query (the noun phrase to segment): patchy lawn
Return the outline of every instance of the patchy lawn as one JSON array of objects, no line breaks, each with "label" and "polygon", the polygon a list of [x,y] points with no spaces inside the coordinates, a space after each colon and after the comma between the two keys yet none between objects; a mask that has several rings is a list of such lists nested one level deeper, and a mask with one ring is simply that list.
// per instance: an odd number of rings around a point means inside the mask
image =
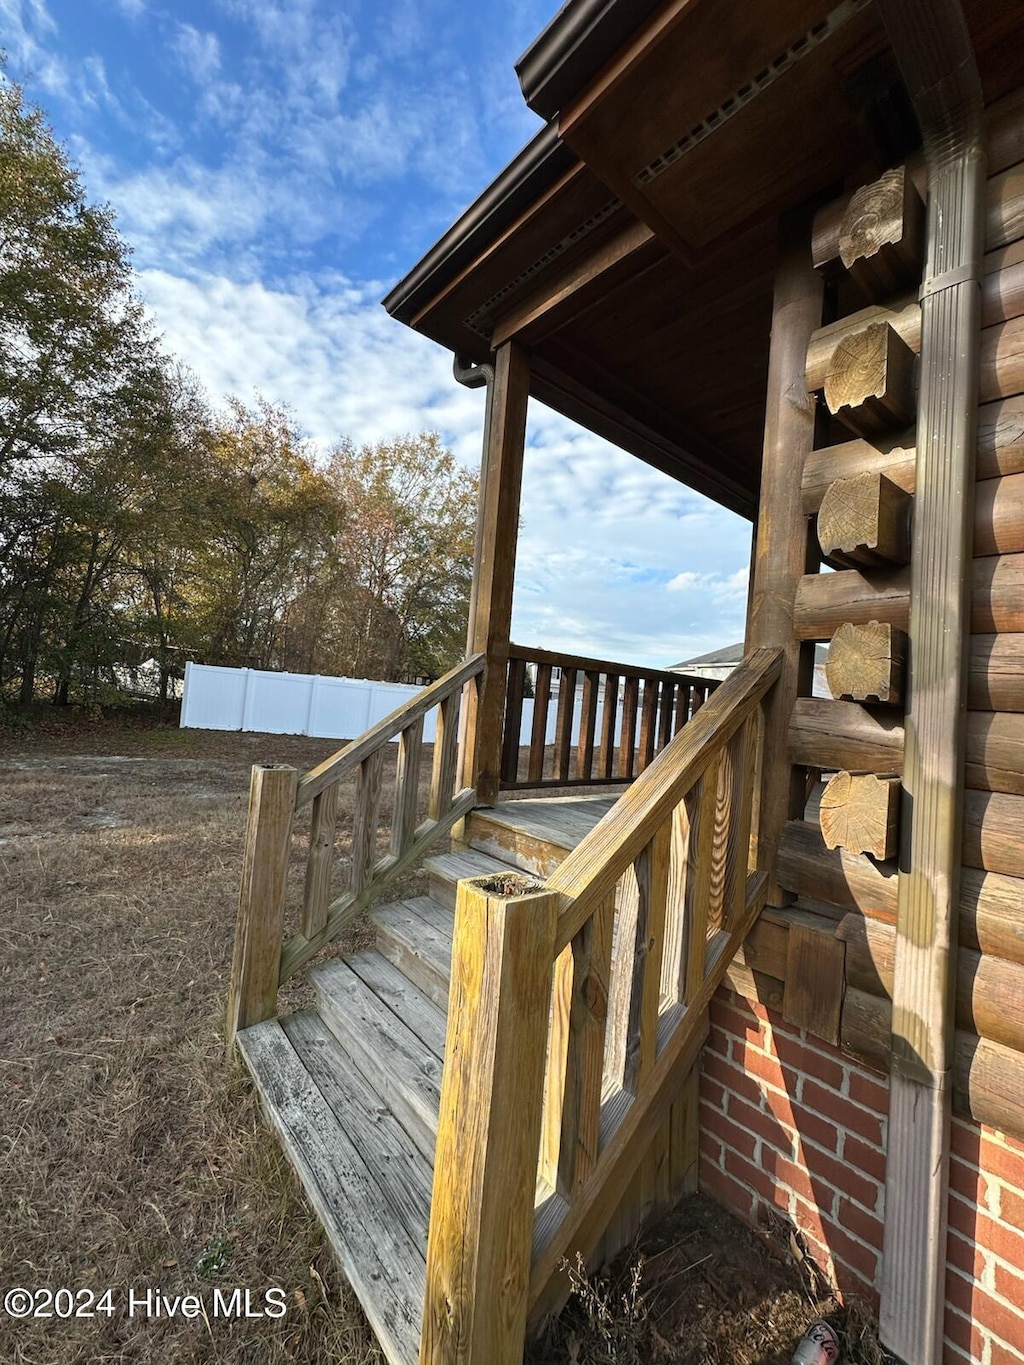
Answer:
[{"label": "patchy lawn", "polygon": [[[282,762],[306,769],[334,750],[334,742],[304,738],[180,730],[142,718],[50,713],[32,727],[0,729],[0,1205],[0,1286],[34,1289],[112,1291],[113,1315],[18,1322],[0,1312],[0,1359],[22,1365],[114,1365],[118,1362],[361,1365],[382,1359],[239,1069],[224,1060],[223,1019],[251,762]],[[785,1365],[804,1325],[835,1306],[708,1200],[694,1200],[651,1234],[637,1256],[621,1259],[607,1288],[588,1280],[532,1360],[617,1365]],[[251,1290],[254,1312],[268,1287],[283,1290],[282,1318],[213,1317],[213,1291]],[[207,1312],[196,1319],[128,1313],[130,1291],[201,1295]],[[844,1360],[869,1365],[882,1361],[864,1324],[852,1319],[846,1329],[865,1338]],[[342,788],[337,858],[344,863],[351,826],[351,788]],[[291,888],[293,908],[298,900],[306,826],[299,824]],[[394,775],[393,752],[386,771],[384,813]],[[301,984],[285,992],[285,1007],[303,998]],[[399,895],[418,889],[415,875],[398,888]],[[421,799],[425,800],[430,762],[423,763]]]}]

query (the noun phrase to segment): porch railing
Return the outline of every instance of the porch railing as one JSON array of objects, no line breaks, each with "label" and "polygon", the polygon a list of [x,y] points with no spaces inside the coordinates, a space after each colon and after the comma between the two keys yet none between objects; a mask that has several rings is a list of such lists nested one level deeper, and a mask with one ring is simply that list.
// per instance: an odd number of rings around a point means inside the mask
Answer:
[{"label": "porch railing", "polygon": [[[396,878],[416,863],[428,848],[474,808],[476,793],[473,787],[456,790],[460,709],[466,685],[478,686],[486,660],[476,653],[304,776],[292,767],[261,765],[253,769],[228,1011],[228,1047],[237,1030],[275,1015],[278,987],[335,938]],[[284,942],[285,902],[295,814],[307,805],[312,805],[299,931]],[[346,876],[339,878],[335,853],[340,783],[355,780],[351,852]],[[397,738],[397,766],[388,852],[378,857],[378,836],[387,748]],[[417,820],[425,718],[437,710],[432,770],[425,820]]]},{"label": "porch railing", "polygon": [[[716,680],[510,645],[501,755],[501,790],[517,790],[623,784],[633,781],[696,713],[719,684]],[[524,728],[530,666],[534,666],[532,718]],[[553,702],[555,709],[552,743],[548,742]]]},{"label": "porch railing", "polygon": [[752,652],[544,883],[496,877],[461,881],[457,900],[445,1065],[431,1213],[422,1360],[444,1357],[445,1344],[457,1342],[463,1359],[519,1361],[527,1317],[536,1322],[559,1304],[569,1288],[559,1264],[574,1251],[591,1253],[708,1035],[708,1003],[765,901],[768,876],[755,865],[764,700],[781,672],[781,650]]}]

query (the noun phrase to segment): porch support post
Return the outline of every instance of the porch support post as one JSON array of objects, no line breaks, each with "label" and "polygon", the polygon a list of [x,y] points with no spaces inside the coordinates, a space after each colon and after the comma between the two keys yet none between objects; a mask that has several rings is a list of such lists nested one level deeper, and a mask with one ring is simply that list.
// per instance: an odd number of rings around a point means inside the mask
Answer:
[{"label": "porch support post", "polygon": [[480,804],[492,804],[498,794],[514,576],[517,542],[530,370],[528,353],[515,341],[506,342],[496,351],[493,378],[488,403],[481,474],[480,500],[467,652],[486,654],[486,665],[479,689],[468,690],[460,786],[475,786]]},{"label": "porch support post", "polygon": [[790,215],[781,223],[771,334],[760,499],[745,650],[774,646],[783,650],[782,674],[766,701],[757,867],[769,873],[768,904],[779,906],[793,899],[775,883],[775,865],[779,841],[786,821],[801,817],[804,801],[804,773],[791,765],[788,755],[788,727],[796,696],[810,691],[814,645],[801,644],[793,632],[793,608],[798,581],[808,571],[811,552],[808,522],[801,508],[801,475],[804,462],[814,446],[816,404],[806,385],[806,362],[811,333],[822,324],[823,284],[811,261],[811,211]]},{"label": "porch support post", "polygon": [[960,0],[879,0],[879,7],[922,128],[928,172],[927,258],[922,286],[921,354],[909,628],[911,673],[905,724],[904,791],[892,1022],[890,1103],[880,1324],[883,1343],[909,1365],[940,1365],[944,1352],[949,1146],[964,769],[965,723],[980,338],[980,294],[986,183],[985,133],[981,87]]}]

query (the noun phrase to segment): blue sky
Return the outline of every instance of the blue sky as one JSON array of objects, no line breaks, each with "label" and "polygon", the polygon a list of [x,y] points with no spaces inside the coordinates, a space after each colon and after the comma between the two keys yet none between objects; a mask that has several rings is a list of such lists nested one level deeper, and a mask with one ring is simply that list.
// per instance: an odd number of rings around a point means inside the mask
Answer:
[{"label": "blue sky", "polygon": [[[555,11],[555,0],[243,0],[0,0],[0,48],[82,171],[91,198],[109,201],[133,250],[139,288],[170,348],[194,369],[215,400],[229,393],[287,403],[309,435],[325,447],[344,434],[360,442],[424,428],[438,429],[467,465],[479,462],[482,397],[454,384],[449,355],[387,317],[379,301],[540,125],[522,101],[512,63]],[[742,638],[749,525],[534,403],[531,410],[513,632],[519,642],[662,666]]]}]

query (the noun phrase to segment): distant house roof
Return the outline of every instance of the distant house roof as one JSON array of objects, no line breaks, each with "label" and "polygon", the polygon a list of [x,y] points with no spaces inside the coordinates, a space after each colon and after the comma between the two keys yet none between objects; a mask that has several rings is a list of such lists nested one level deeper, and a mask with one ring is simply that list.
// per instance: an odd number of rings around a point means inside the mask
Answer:
[{"label": "distant house roof", "polygon": [[[685,671],[698,667],[738,665],[742,660],[744,652],[743,642],[739,642],[669,666],[666,671]],[[824,665],[827,654],[827,646],[818,643],[815,648],[815,665]]]}]

